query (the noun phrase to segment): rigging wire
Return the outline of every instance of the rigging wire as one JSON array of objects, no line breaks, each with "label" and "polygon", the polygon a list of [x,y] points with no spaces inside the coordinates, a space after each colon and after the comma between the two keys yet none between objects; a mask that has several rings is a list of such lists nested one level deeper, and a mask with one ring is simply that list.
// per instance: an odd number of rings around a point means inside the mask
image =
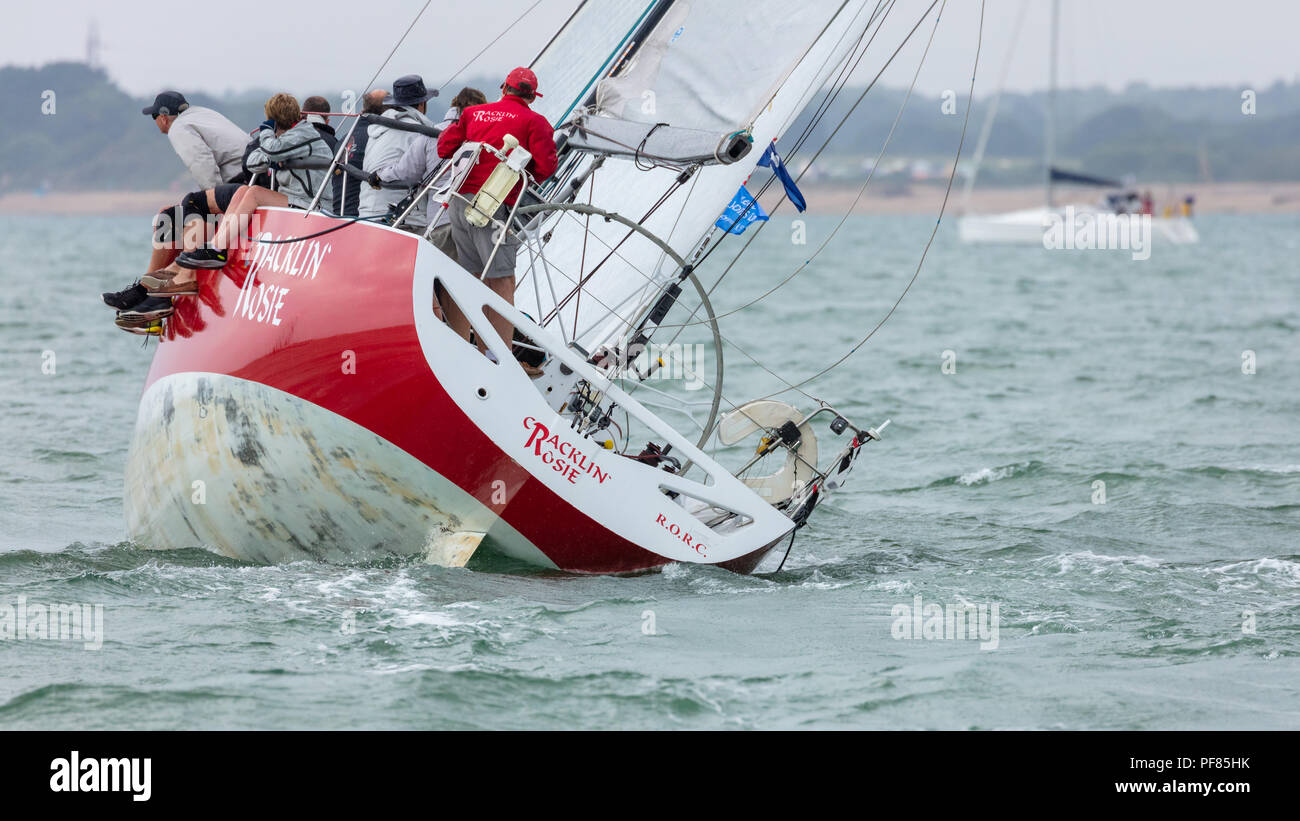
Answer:
[{"label": "rigging wire", "polygon": [[1005,55],[996,86],[997,90],[991,102],[978,138],[972,160],[972,168],[964,183],[961,202],[959,208],[962,213],[967,213],[970,200],[997,114],[1009,71],[1017,46],[1020,32],[1030,0],[1022,0],[1011,33],[1011,42]]},{"label": "rigging wire", "polygon": [[[907,35],[886,61],[880,70],[868,84],[804,168],[795,178],[796,185],[813,166],[841,129],[890,65],[940,0],[934,0]],[[756,229],[755,234],[750,236],[719,278],[719,282],[730,271],[752,244],[758,234],[767,223],[763,223]],[[877,26],[877,34],[882,27],[888,14],[894,7],[896,0],[893,1]],[[783,193],[776,206],[771,210],[774,214],[789,198]],[[721,245],[721,242],[710,249],[700,261],[701,264]],[[866,48],[857,59],[858,62],[866,55]]]},{"label": "rigging wire", "polygon": [[939,228],[952,190],[957,164],[960,158],[966,135],[973,101],[973,94],[982,43],[982,34],[986,0],[981,0],[979,30],[967,106],[957,152],[945,191],[937,219],[913,275],[886,314],[862,339],[840,358],[820,371],[792,386],[797,390],[829,372],[845,361],[865,344],[892,316],[917,279]]},{"label": "rigging wire", "polygon": [[[627,234],[613,247],[602,241],[611,251],[585,275],[575,286],[546,316],[541,324],[546,324],[575,297],[606,262],[616,255],[625,262],[629,262],[625,258],[617,254],[618,249],[637,231],[629,230]],[[637,222],[640,226],[672,197],[683,183],[680,175],[660,198]],[[648,275],[638,269],[633,269],[649,280]]]},{"label": "rigging wire", "polygon": [[520,15],[459,69],[438,88],[439,92],[448,86],[487,51],[535,9],[544,0],[537,0]]},{"label": "rigging wire", "polygon": [[[885,63],[839,122],[836,127],[819,148],[807,165],[795,179],[796,185],[814,164],[862,101],[905,46],[940,0],[933,1]],[[761,230],[768,223],[764,222],[757,226],[754,234],[750,236],[710,288],[708,293],[711,295],[731,271],[739,260],[752,244]],[[717,314],[718,318],[727,316],[748,308],[765,298],[789,281],[793,277],[789,277],[777,286],[748,303],[737,308]],[[684,328],[691,325],[706,324],[705,321],[694,319],[696,311],[684,322],[675,324],[679,328]],[[721,246],[721,242],[715,245],[696,263],[697,267],[701,266],[716,249]],[[783,193],[781,198],[772,210],[774,214],[788,199]],[[876,32],[885,21],[883,16]],[[889,10],[893,8],[892,2]],[[885,13],[886,17],[889,9]]]},{"label": "rigging wire", "polygon": [[[793,159],[831,109],[873,42],[894,4],[897,0],[878,0],[877,5],[853,48],[845,59],[838,76],[832,84],[831,90],[826,94],[813,116],[786,155],[786,159]],[[874,32],[870,28],[881,8],[888,1],[888,5]],[[776,180],[775,175],[771,175],[765,182],[761,190],[765,191]],[[853,58],[854,53],[858,53],[857,57]],[[870,39],[866,38],[870,31]]]},{"label": "rigging wire", "polygon": [[[322,197],[326,186],[330,184],[333,170],[341,159],[347,145],[350,141],[361,118],[357,117],[352,120],[351,127],[339,144],[331,164],[320,187],[316,192],[307,211],[308,214],[314,212]],[[431,4],[432,0],[426,1],[392,49],[363,89],[361,96],[363,98],[372,88],[379,76],[388,65],[392,58]],[[520,22],[543,1],[538,0],[521,14],[453,75],[438,88],[439,92],[448,85],[484,53]]]},{"label": "rigging wire", "polygon": [[[351,139],[361,118],[357,117],[352,120],[352,124],[345,138],[339,142],[336,152],[321,184],[306,211],[308,215],[315,211],[323,195],[325,188],[331,184],[334,169],[340,161],[348,143]],[[361,94],[362,99],[370,91],[375,81],[385,68],[430,5],[433,0],[426,1],[397,42],[366,85]]]},{"label": "rigging wire", "polygon": [[[702,385],[715,391],[720,400],[730,406],[732,410],[742,413],[744,412],[739,405],[727,398],[720,388],[711,383],[701,374],[692,372],[692,374]],[[606,302],[593,293],[589,297],[594,300],[612,316],[630,327],[631,321],[627,318],[621,315],[616,308],[612,307]],[[757,365],[766,369],[766,367],[756,360],[733,342],[723,337],[719,330],[718,337],[734,347]],[[549,264],[548,267],[553,269],[571,282],[576,281],[573,275],[557,264]],[[628,377],[619,378],[608,374],[606,378],[612,386],[618,380],[627,385],[628,381]],[[581,224],[581,222],[569,212],[563,212],[565,216]],[[531,249],[526,237],[518,236],[519,240],[523,244]],[[596,240],[609,247],[607,243],[600,237],[596,234]],[[637,381],[632,384],[633,388],[643,383]],[[631,396],[631,392],[625,387],[621,388]],[[634,267],[633,270],[636,270],[644,276],[648,276]],[[629,426],[628,437],[630,437],[630,421]],[[610,253],[614,253],[617,249],[616,248]]]},{"label": "rigging wire", "polygon": [[[867,94],[883,74],[883,73],[898,55],[906,44],[917,31],[928,16],[931,11],[942,2],[943,4],[940,8],[939,12],[936,16],[935,22],[923,53],[917,67],[912,84],[895,120],[881,152],[882,157],[884,151],[893,135],[899,120],[914,89],[920,73],[933,42],[934,37],[942,17],[943,12],[946,7],[947,0],[933,0],[930,5],[908,33],[907,37],[902,41],[876,75],[871,82],[840,121],[827,139],[818,150],[816,154],[809,164],[804,170],[805,173],[812,165],[824,150],[829,143],[839,132],[849,117],[865,97]],[[819,401],[816,397],[800,389],[801,385],[807,383],[792,384],[790,381],[778,374],[743,348],[733,341],[719,333],[719,337],[727,344],[728,344],[740,354],[786,386],[786,387],[768,396],[774,396],[789,390],[793,390],[803,395],[813,401]],[[674,327],[678,329],[669,344],[677,339],[680,334],[687,325],[708,324],[704,321],[693,322],[688,320],[686,323],[673,323],[661,324],[659,328]],[[736,313],[750,306],[776,290],[776,288],[772,288],[769,292],[747,304],[731,311],[726,312],[717,315],[717,318]],[[741,251],[737,256],[714,284],[713,288],[710,289],[710,293],[730,270],[740,256],[745,251],[743,247]],[[779,288],[800,272],[806,268],[811,261],[810,259],[793,274],[776,287]],[[840,226],[837,226],[836,232],[842,226],[852,212],[852,205],[841,221]],[[829,242],[829,238],[813,256],[813,258],[823,250]],[[691,314],[691,318],[698,314],[699,306],[697,305]],[[617,251],[617,246],[611,250],[611,254],[606,256],[606,261]],[[866,187],[865,182],[858,196],[859,200]],[[884,17],[881,17],[880,26],[877,27],[877,33],[884,22]],[[588,280],[595,273],[595,269],[587,276]],[[867,183],[871,180],[871,175],[868,175]],[[893,9],[893,2],[891,2],[889,9]],[[967,120],[969,117],[969,107],[967,113]],[[638,271],[643,276],[647,276],[642,272]],[[955,168],[956,159],[954,160],[954,172]],[[951,176],[950,178],[949,187],[951,187]],[[728,403],[735,407],[728,399]],[[859,61],[863,55],[859,55]],[[749,247],[747,242],[745,248]],[[963,140],[964,138],[964,128],[963,130]],[[887,8],[886,15],[889,12]],[[933,241],[933,235],[930,240]],[[578,287],[581,288],[581,282]],[[864,48],[863,54],[866,53]],[[874,166],[872,172],[874,174]],[[705,259],[708,257],[706,253]],[[620,241],[619,245],[623,244]],[[927,251],[929,246],[927,244]]]},{"label": "rigging wire", "polygon": [[944,5],[940,7],[934,26],[911,83],[873,165],[854,199],[835,227],[817,249],[794,271],[763,294],[736,308],[717,314],[716,318],[722,318],[745,310],[780,289],[809,267],[828,246],[852,215],[854,209],[860,201],[873,177],[895,133],[915,88],[939,25],[947,0],[942,0]]}]

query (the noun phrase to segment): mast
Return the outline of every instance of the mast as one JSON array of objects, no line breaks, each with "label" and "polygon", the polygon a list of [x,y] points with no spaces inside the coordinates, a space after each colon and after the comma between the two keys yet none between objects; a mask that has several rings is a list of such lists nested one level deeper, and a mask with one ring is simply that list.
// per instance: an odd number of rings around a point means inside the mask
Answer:
[{"label": "mast", "polygon": [[1056,101],[1059,40],[1059,20],[1060,0],[1053,0],[1051,11],[1049,57],[1049,82],[1044,150],[1045,150],[1046,204],[1049,209],[1054,206],[1052,172],[1055,160],[1056,120]]}]

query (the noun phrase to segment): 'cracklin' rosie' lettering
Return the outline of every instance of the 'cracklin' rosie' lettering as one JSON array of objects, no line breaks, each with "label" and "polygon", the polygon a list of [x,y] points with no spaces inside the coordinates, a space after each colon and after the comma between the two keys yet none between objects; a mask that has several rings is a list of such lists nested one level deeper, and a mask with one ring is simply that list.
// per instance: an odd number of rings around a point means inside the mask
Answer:
[{"label": "'cracklin' rosie' lettering", "polygon": [[235,316],[278,327],[281,323],[280,312],[284,305],[284,299],[290,289],[281,286],[258,281],[260,275],[269,272],[295,277],[315,279],[325,257],[332,249],[332,245],[315,241],[292,242],[266,241],[274,239],[270,233],[262,233],[259,237],[247,278],[240,292],[235,308]]},{"label": "'cracklin' rosie' lettering", "polygon": [[575,485],[579,475],[590,475],[602,484],[610,477],[609,472],[597,467],[590,457],[580,451],[575,444],[560,439],[558,434],[551,434],[548,428],[541,422],[530,416],[523,419],[525,428],[531,431],[525,447],[533,449],[534,454]]}]

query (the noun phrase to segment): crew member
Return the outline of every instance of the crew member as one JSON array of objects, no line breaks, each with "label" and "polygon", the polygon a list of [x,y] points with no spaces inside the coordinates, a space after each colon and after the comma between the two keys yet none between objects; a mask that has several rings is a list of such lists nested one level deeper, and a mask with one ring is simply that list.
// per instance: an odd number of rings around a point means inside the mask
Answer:
[{"label": "crew member", "polygon": [[[427,100],[437,95],[437,91],[428,91],[420,75],[405,75],[394,82],[392,95],[385,99],[385,109],[382,118],[434,128],[435,124],[426,117]],[[369,175],[398,161],[419,134],[373,123],[368,128],[368,139],[362,169]],[[364,218],[388,215],[390,206],[400,202],[407,194],[401,189],[378,189],[366,185],[360,192],[359,215]],[[413,227],[426,225],[425,207],[423,203],[413,209],[406,222]]]},{"label": "crew member", "polygon": [[[350,126],[347,132],[351,136],[342,161],[357,168],[363,168],[369,133],[369,128],[362,124],[358,124],[354,127]],[[350,180],[345,183],[345,192],[342,215],[350,217],[358,216],[360,189],[359,185]],[[362,113],[380,115],[384,110],[383,100],[389,95],[386,90],[378,89],[364,94],[362,102],[363,106]]]},{"label": "crew member", "polygon": [[153,118],[160,132],[167,136],[172,146],[202,189],[207,190],[223,183],[233,182],[241,174],[244,149],[248,138],[246,133],[230,120],[212,109],[190,105],[181,93],[174,91],[164,91],[156,96],[154,103],[141,111]]},{"label": "crew member", "polygon": [[[337,152],[338,140],[335,129],[329,124],[327,115],[331,112],[330,104],[324,96],[314,95],[305,99],[302,104],[304,119],[313,124],[333,156]],[[342,185],[344,177],[342,169],[335,167],[331,182],[332,200],[332,212],[336,215],[342,215]]]},{"label": "crew member", "polygon": [[[443,130],[438,142],[438,155],[449,159],[464,142],[477,141],[502,150],[506,134],[513,135],[533,157],[526,169],[533,182],[542,182],[556,171],[557,161],[553,128],[546,118],[528,107],[540,95],[536,75],[528,68],[520,67],[511,71],[501,87],[502,96],[498,102],[466,108],[457,121]],[[466,208],[499,163],[496,155],[484,150],[448,208],[453,242],[459,264],[469,272],[482,278],[494,292],[513,305],[518,239],[509,230],[493,256],[498,230],[524,186],[524,179],[512,190],[487,226],[473,226],[466,217]],[[471,326],[460,308],[449,299],[442,304],[451,327],[468,340]],[[508,319],[493,312],[490,318],[494,328],[508,345],[512,343],[514,328]],[[491,256],[491,268],[486,267]]]},{"label": "crew member", "polygon": [[[420,185],[444,163],[438,155],[438,144],[435,138],[421,134],[417,134],[402,156],[394,163],[372,172],[369,178],[370,185],[378,190],[384,182],[398,182],[413,186]],[[470,107],[487,103],[486,96],[480,90],[465,87],[454,97],[442,120],[437,127],[440,132],[458,120],[462,111]],[[435,218],[438,225],[430,235],[430,241],[437,247],[455,259],[455,249],[450,239],[450,226],[444,208]]]}]

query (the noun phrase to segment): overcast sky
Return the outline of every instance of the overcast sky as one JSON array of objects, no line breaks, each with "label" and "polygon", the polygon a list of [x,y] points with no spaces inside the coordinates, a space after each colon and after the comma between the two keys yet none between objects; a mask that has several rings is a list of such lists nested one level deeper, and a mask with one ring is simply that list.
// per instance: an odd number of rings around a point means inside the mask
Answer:
[{"label": "overcast sky", "polygon": [[[359,89],[371,77],[423,4],[423,0],[234,0],[200,4],[144,0],[54,0],[6,4],[0,35],[0,62],[32,66],[59,59],[84,59],[88,27],[97,20],[103,66],[130,93],[146,96],[164,88],[218,92],[262,87],[336,96],[344,89]],[[1295,38],[1300,26],[1300,3],[1279,0],[1063,0],[1060,81],[1063,86],[1103,84],[1117,90],[1136,80],[1159,86],[1222,85],[1261,88],[1278,79],[1300,79]],[[399,74],[420,72],[432,86],[440,85],[534,2],[526,0],[434,0],[377,83],[385,88]],[[1009,69],[1007,88],[1017,90],[1043,89],[1047,82],[1048,0],[989,0],[978,91],[992,91],[1010,46],[1013,22],[1023,2],[1029,5]],[[979,6],[978,0],[950,0],[918,87],[928,93],[967,88]],[[538,6],[469,70],[469,75],[498,74],[530,60],[578,4],[578,0],[541,0]],[[916,19],[928,0],[900,0],[873,53],[883,58]],[[918,36],[882,81],[895,86],[909,83],[923,44]],[[745,13],[745,2],[709,0],[730,14]]]}]

